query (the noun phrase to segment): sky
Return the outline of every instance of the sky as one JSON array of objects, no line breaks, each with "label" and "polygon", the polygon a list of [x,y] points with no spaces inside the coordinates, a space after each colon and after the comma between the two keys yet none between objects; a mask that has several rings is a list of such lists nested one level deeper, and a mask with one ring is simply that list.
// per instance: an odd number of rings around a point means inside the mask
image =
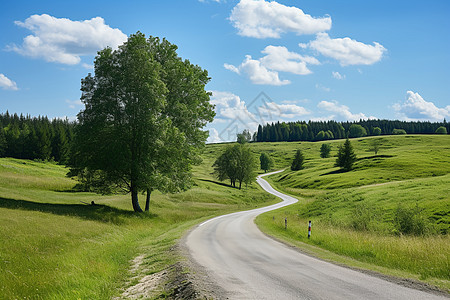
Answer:
[{"label": "sky", "polygon": [[93,1],[44,1],[1,0],[0,5],[0,112],[74,119],[82,108],[80,87],[81,79],[93,72],[93,63],[97,51],[109,46],[115,49],[126,40],[129,35],[139,31],[147,35],[161,37],[177,45],[179,56],[207,70],[211,80],[205,88],[212,93],[211,101],[215,106],[216,118],[204,128],[210,132],[209,142],[235,141],[237,132],[247,129],[254,133],[260,123],[318,120],[352,121],[373,118],[440,122],[450,117],[450,0],[406,1],[314,0],[292,1],[237,0]]}]

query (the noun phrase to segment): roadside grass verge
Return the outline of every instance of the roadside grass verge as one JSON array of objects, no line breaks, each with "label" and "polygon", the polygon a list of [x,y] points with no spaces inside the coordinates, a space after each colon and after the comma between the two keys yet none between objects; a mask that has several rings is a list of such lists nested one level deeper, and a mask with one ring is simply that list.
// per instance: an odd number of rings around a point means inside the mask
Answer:
[{"label": "roadside grass verge", "polygon": [[[264,206],[277,201],[254,184],[240,191],[218,183],[208,174],[209,162],[195,168],[197,172],[202,173],[201,179],[195,179],[195,186],[190,190],[179,194],[167,195],[159,193],[152,193],[150,213],[136,214],[131,211],[131,202],[128,195],[117,195],[103,196],[91,193],[72,193],[75,182],[65,177],[67,169],[55,164],[5,158],[0,158],[0,271],[0,299],[109,299],[120,294],[121,288],[130,283],[130,261],[138,255],[145,255],[140,271],[145,275],[161,271],[179,259],[171,249],[182,235],[192,226],[211,217],[234,211]],[[81,202],[90,203],[94,201],[96,205],[87,205]]]}]

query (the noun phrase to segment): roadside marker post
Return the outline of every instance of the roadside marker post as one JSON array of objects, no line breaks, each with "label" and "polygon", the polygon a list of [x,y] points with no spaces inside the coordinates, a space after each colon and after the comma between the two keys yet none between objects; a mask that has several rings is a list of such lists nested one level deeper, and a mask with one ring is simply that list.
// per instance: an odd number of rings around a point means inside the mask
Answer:
[{"label": "roadside marker post", "polygon": [[311,236],[311,221],[309,221],[308,232],[308,240]]},{"label": "roadside marker post", "polygon": [[285,231],[287,228],[287,218],[285,218]]}]

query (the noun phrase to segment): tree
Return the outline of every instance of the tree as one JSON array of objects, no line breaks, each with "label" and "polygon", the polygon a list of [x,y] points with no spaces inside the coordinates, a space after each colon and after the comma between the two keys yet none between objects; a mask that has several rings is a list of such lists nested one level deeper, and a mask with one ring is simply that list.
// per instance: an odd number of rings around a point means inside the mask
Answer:
[{"label": "tree", "polygon": [[3,157],[5,153],[7,148],[7,144],[5,134],[2,126],[0,124],[0,157]]},{"label": "tree", "polygon": [[320,157],[322,158],[326,158],[330,157],[331,147],[331,145],[327,144],[322,144],[321,146],[320,153]]},{"label": "tree", "polygon": [[374,127],[373,130],[373,135],[377,136],[380,135],[381,135],[382,131],[379,127]]},{"label": "tree", "polygon": [[375,154],[376,156],[380,148],[381,143],[381,139],[377,138],[378,139],[372,139],[370,142],[370,147],[369,151],[373,151]]},{"label": "tree", "polygon": [[272,159],[267,153],[263,152],[260,156],[260,166],[262,170],[264,170],[265,173],[269,170],[273,168],[273,161]]},{"label": "tree", "polygon": [[441,126],[437,128],[435,132],[437,134],[447,134],[447,130],[446,127],[442,126]]},{"label": "tree", "polygon": [[250,131],[245,129],[242,133],[238,133],[237,136],[237,142],[240,144],[244,144],[251,141],[252,136],[251,135]]},{"label": "tree", "polygon": [[362,137],[367,135],[367,133],[366,129],[362,126],[358,124],[352,124],[349,128],[349,138],[355,138]]},{"label": "tree", "polygon": [[177,47],[165,40],[153,37],[146,38],[144,34],[139,32],[130,36],[126,42],[114,51],[110,48],[99,51],[94,63],[95,75],[88,74],[82,81],[82,93],[81,100],[86,106],[79,114],[70,158],[71,176],[86,173],[100,173],[105,185],[112,185],[126,193],[130,193],[134,211],[142,212],[137,196],[141,192],[147,192],[147,210],[152,190],[158,190],[164,192],[176,192],[188,188],[191,183],[191,165],[200,162],[199,152],[204,146],[208,133],[200,129],[214,118],[213,106],[209,102],[210,93],[205,91],[205,86],[210,79],[206,71],[186,60],[182,60],[176,53]]},{"label": "tree", "polygon": [[351,170],[353,165],[357,158],[352,146],[350,140],[347,138],[343,146],[340,146],[338,150],[338,156],[336,160],[336,164],[335,165],[339,167],[345,171],[349,171]]},{"label": "tree", "polygon": [[303,169],[304,157],[301,151],[302,150],[297,150],[296,154],[292,163],[291,168],[292,171],[297,171]]},{"label": "tree", "polygon": [[214,169],[214,173],[219,180],[222,181],[228,179],[230,180],[230,185],[236,188],[236,183],[240,183],[238,187],[240,190],[243,182],[247,184],[253,181],[255,177],[255,161],[250,149],[247,145],[237,144],[236,145],[227,147],[223,153],[217,158],[213,165]]}]

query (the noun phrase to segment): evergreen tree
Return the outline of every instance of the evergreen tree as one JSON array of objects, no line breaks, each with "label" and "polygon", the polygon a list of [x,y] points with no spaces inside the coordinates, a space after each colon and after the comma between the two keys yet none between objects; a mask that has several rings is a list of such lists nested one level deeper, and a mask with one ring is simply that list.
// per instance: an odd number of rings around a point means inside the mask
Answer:
[{"label": "evergreen tree", "polygon": [[330,157],[331,147],[331,145],[327,144],[322,144],[320,150],[320,157],[325,158],[326,158]]},{"label": "evergreen tree", "polygon": [[291,168],[292,171],[297,171],[303,169],[304,157],[301,150],[297,150],[296,154],[292,163]]},{"label": "evergreen tree", "polygon": [[0,157],[2,157],[4,156],[6,152],[7,144],[5,134],[2,126],[0,126]]},{"label": "evergreen tree", "polygon": [[353,165],[357,158],[352,146],[350,140],[347,138],[343,146],[340,146],[338,150],[338,156],[336,160],[336,165],[345,171],[349,171],[351,170]]},{"label": "evergreen tree", "polygon": [[262,170],[264,170],[265,173],[269,170],[273,168],[273,161],[272,159],[267,153],[263,152],[260,156],[260,166]]}]

